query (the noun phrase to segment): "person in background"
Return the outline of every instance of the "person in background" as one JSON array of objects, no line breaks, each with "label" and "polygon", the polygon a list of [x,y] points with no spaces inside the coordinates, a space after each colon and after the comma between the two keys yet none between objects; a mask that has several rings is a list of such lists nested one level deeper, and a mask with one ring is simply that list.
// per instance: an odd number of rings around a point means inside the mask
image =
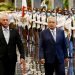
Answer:
[{"label": "person in background", "polygon": [[48,17],[48,29],[44,30],[40,33],[39,48],[39,59],[42,64],[44,64],[45,70],[45,75],[53,75],[53,74],[55,70],[55,75],[65,75],[65,65],[64,67],[65,64],[63,63],[68,61],[68,55],[66,45],[66,41],[64,33],[64,31],[58,28],[56,28],[56,18],[52,16],[53,17]]},{"label": "person in background", "polygon": [[70,33],[69,31],[68,31],[66,39],[66,44],[68,51],[68,57],[71,58],[73,57],[73,37]]},{"label": "person in background", "polygon": [[20,63],[23,67],[22,68],[22,72],[25,73],[25,54],[23,45],[19,34],[20,33],[16,32],[18,31],[12,28],[10,28],[9,23],[9,18],[7,13],[2,13],[0,16],[0,25],[1,23],[0,30],[0,75],[14,75],[15,73],[15,68],[17,59],[16,48],[16,44],[20,53]]}]

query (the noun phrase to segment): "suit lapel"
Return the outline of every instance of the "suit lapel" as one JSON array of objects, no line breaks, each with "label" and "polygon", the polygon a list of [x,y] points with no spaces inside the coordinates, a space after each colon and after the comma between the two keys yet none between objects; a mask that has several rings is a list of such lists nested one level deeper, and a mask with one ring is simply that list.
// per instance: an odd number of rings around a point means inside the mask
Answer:
[{"label": "suit lapel", "polygon": [[59,36],[59,32],[60,32],[58,28],[56,28],[56,42],[58,42]]},{"label": "suit lapel", "polygon": [[55,43],[54,39],[49,29],[47,30],[49,34],[49,37],[52,39],[50,41],[53,43]]},{"label": "suit lapel", "polygon": [[5,44],[7,44],[3,33],[2,28],[1,26],[0,28],[0,34],[1,42]]},{"label": "suit lapel", "polygon": [[10,28],[9,27],[10,33],[9,32],[10,37],[9,35],[9,40],[8,44],[7,43],[4,36],[2,29],[2,27],[0,27],[0,38],[2,39],[1,42],[6,44],[8,45],[10,42],[11,39],[10,39],[12,36],[12,29]]},{"label": "suit lapel", "polygon": [[12,35],[12,29],[10,28],[9,27],[10,33],[8,45],[10,43]]}]

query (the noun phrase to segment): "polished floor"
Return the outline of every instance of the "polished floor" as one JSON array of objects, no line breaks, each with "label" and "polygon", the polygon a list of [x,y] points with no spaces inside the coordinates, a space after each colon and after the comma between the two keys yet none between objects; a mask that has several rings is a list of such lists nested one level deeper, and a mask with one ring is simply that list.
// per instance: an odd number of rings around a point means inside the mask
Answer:
[{"label": "polished floor", "polygon": [[[41,65],[39,64],[29,55],[30,56],[26,57],[26,74],[23,75],[45,75],[44,67],[42,63]],[[73,58],[69,58],[69,60],[66,64],[65,62],[65,74],[68,75],[75,75],[75,50],[73,53]],[[21,67],[18,61],[16,64],[16,71],[15,75],[22,75],[21,71]],[[18,56],[19,58],[19,53]],[[18,52],[17,51],[17,53],[18,53]],[[18,58],[18,60],[19,60],[19,59]],[[55,74],[54,73],[54,75],[55,75]]]}]

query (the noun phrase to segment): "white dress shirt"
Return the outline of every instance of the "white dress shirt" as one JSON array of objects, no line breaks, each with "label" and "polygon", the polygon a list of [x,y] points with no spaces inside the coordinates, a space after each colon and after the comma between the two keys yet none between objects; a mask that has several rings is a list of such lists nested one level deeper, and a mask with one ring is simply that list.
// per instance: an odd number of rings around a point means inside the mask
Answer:
[{"label": "white dress shirt", "polygon": [[6,41],[8,45],[10,33],[9,30],[9,26],[6,28],[5,28],[2,26],[3,33]]},{"label": "white dress shirt", "polygon": [[50,31],[55,41],[56,41],[56,27],[54,30],[50,29]]}]

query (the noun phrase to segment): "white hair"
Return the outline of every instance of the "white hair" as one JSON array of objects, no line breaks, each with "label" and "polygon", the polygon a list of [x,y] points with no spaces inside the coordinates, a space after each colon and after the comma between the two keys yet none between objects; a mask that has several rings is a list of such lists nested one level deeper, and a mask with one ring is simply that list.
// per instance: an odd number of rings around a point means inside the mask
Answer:
[{"label": "white hair", "polygon": [[6,16],[8,19],[9,22],[9,17],[8,13],[4,12],[3,12],[1,13],[0,14],[0,22],[3,18],[4,17]]},{"label": "white hair", "polygon": [[56,23],[56,17],[52,16],[50,16],[47,18],[47,22],[49,22],[50,19],[54,19]]},{"label": "white hair", "polygon": [[0,19],[1,19],[5,16],[7,16],[8,20],[9,18],[9,17],[8,13],[4,12],[3,12],[1,13],[0,14]]}]

